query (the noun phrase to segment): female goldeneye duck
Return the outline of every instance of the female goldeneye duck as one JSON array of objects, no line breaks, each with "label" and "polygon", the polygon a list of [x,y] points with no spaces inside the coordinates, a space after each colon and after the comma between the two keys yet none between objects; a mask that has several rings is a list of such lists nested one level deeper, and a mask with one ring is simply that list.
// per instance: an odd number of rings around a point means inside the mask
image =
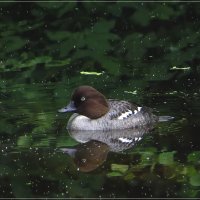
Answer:
[{"label": "female goldeneye duck", "polygon": [[104,95],[92,87],[88,86],[79,86],[74,92],[72,96],[71,101],[67,106],[59,110],[59,112],[75,112],[71,117],[68,122],[67,129],[74,130],[105,130],[124,129],[128,129],[155,124],[159,118],[152,113],[151,109],[146,107],[142,107],[128,101],[110,99],[106,99]]}]

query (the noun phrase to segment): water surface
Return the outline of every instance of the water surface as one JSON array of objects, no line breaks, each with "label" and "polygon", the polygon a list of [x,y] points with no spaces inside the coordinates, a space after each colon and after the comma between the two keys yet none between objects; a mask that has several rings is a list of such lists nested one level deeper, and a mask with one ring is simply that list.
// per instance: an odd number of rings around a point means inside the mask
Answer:
[{"label": "water surface", "polygon": [[[151,131],[146,131],[136,143],[129,147],[115,150],[109,148],[105,143],[90,144],[83,144],[72,138],[65,128],[70,114],[64,115],[57,113],[57,109],[62,106],[69,100],[73,86],[68,89],[64,90],[66,98],[59,95],[54,84],[38,84],[32,85],[21,84],[7,87],[1,97],[1,150],[2,154],[1,159],[1,197],[12,197],[16,196],[25,197],[127,197],[178,197],[183,195],[189,196],[188,192],[198,194],[198,187],[194,184],[198,184],[198,168],[194,167],[198,165],[199,153],[199,123],[198,119],[199,115],[199,96],[192,94],[186,94],[191,97],[184,98],[180,98],[178,92],[174,94],[148,94],[146,104],[154,102],[153,107],[157,114],[170,115],[176,117],[173,121],[160,123]],[[87,170],[81,170],[73,153],[79,151],[78,162],[84,162],[84,159],[89,159],[85,152],[89,147],[89,154],[94,154],[92,159],[100,160],[95,166]],[[131,97],[119,89],[119,91],[118,98]],[[105,87],[104,93],[109,96],[109,88]],[[100,155],[100,148],[104,152]]]}]

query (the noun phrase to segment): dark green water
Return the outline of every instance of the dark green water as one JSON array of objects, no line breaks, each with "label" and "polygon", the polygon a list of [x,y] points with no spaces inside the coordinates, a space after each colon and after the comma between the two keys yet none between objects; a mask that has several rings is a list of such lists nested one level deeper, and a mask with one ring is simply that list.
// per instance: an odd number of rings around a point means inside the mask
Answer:
[{"label": "dark green water", "polygon": [[[199,35],[199,4],[163,3],[152,4],[120,3],[29,3],[0,3],[0,27],[1,31],[0,58],[0,198],[49,198],[127,198],[200,197],[200,104]],[[157,115],[166,115],[173,116],[174,120],[168,122],[158,123],[152,131],[144,130],[139,130],[132,132],[118,131],[109,135],[102,133],[87,133],[87,137],[82,138],[82,133],[69,133],[65,127],[71,114],[61,114],[56,111],[67,104],[74,89],[80,85],[91,85],[110,98],[130,100],[152,108]],[[110,135],[117,137],[124,134],[134,136],[135,144],[128,146],[119,146]],[[103,139],[99,140],[99,135],[103,135]]]},{"label": "dark green water", "polygon": [[[198,168],[200,156],[199,147],[199,96],[192,94],[184,99],[177,94],[154,94],[142,95],[149,100],[144,100],[145,104],[149,106],[153,104],[153,108],[160,112],[158,114],[170,114],[176,118],[170,122],[159,123],[154,130],[147,134],[142,136],[142,138],[136,145],[122,153],[118,152],[110,152],[103,145],[102,149],[106,151],[106,156],[103,156],[101,163],[87,172],[78,171],[73,158],[66,153],[63,153],[62,148],[78,149],[78,142],[71,138],[65,128],[67,122],[70,115],[61,115],[57,113],[57,109],[65,104],[68,99],[72,89],[76,86],[70,83],[68,87],[63,83],[66,89],[61,90],[66,98],[63,97],[56,88],[54,84],[37,84],[33,85],[23,84],[7,87],[1,97],[1,186],[1,197],[114,197],[166,197],[198,195],[199,187],[199,175]],[[111,97],[125,98],[130,99],[130,95],[120,92],[120,86]],[[108,87],[104,87],[104,93],[110,97],[110,91]],[[91,148],[98,157],[100,155],[95,150],[95,148]],[[82,151],[87,148],[82,146]],[[131,98],[134,99],[135,95]]]}]

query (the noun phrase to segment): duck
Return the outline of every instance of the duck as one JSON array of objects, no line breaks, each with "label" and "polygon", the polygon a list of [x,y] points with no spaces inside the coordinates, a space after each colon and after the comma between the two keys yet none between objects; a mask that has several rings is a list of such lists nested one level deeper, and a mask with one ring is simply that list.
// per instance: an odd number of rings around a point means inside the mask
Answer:
[{"label": "duck", "polygon": [[86,131],[93,130],[91,131],[99,130],[106,131],[113,130],[134,129],[138,127],[147,126],[151,126],[151,127],[159,121],[163,119],[163,121],[168,121],[168,117],[162,117],[162,119],[155,115],[153,113],[151,108],[145,106],[141,106],[135,103],[126,100],[108,99],[100,92],[94,88],[87,85],[83,85],[76,88],[73,93],[70,101],[68,105],[58,110],[58,112],[62,113],[69,112],[73,112],[73,114],[70,118],[67,124],[67,130],[75,130]]}]

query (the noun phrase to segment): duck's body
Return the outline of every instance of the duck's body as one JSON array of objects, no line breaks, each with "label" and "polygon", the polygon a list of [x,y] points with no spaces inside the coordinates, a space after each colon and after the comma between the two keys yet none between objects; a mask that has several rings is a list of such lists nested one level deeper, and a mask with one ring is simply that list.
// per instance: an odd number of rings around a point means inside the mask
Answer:
[{"label": "duck's body", "polygon": [[125,129],[129,129],[154,123],[158,121],[158,117],[152,114],[149,108],[145,107],[141,107],[135,106],[131,103],[126,101],[110,100],[108,100],[109,106],[109,110],[106,114],[99,118],[95,119],[91,119],[83,115],[78,114],[76,113],[72,115],[68,122],[67,128],[71,130],[108,130]]},{"label": "duck's body", "polygon": [[67,128],[71,130],[104,130],[129,129],[154,124],[158,121],[158,117],[153,114],[150,108],[144,107],[139,106],[133,103],[127,101],[115,100],[111,99],[107,100],[104,95],[99,92],[95,89],[89,86],[81,86],[75,90],[72,96],[72,100],[68,106],[59,110],[59,112],[72,112],[70,111],[77,112],[72,115],[68,122]]}]

